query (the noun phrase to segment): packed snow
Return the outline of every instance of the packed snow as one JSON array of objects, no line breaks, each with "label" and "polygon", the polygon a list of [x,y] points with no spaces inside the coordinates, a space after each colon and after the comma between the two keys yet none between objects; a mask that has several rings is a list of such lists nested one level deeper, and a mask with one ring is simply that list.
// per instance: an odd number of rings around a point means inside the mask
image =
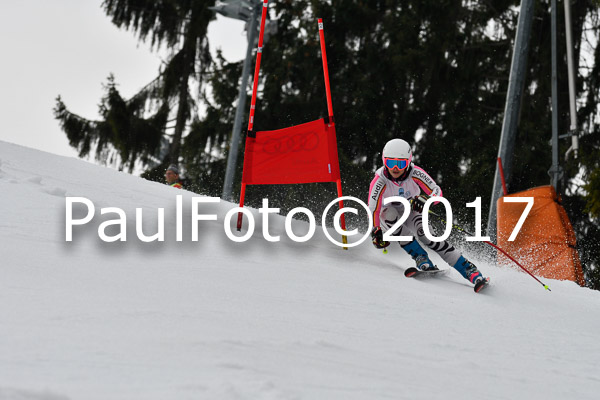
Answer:
[{"label": "packed snow", "polygon": [[[402,271],[414,262],[395,244],[385,256],[368,242],[345,251],[329,242],[318,227],[315,236],[304,244],[291,241],[284,232],[284,216],[270,215],[270,235],[281,235],[280,242],[269,242],[262,237],[262,215],[252,209],[257,224],[253,236],[244,244],[228,240],[223,225],[225,213],[238,205],[226,202],[198,205],[203,214],[215,213],[218,220],[198,221],[199,241],[191,241],[191,203],[199,195],[77,160],[0,142],[0,399],[39,400],[88,399],[574,399],[596,399],[600,390],[600,293],[566,281],[543,280],[553,291],[548,292],[528,275],[511,268],[500,268],[479,258],[477,252],[465,252],[494,283],[486,291],[475,295],[470,284],[453,269],[439,278],[406,279]],[[85,197],[95,204],[95,215],[88,224],[73,227],[73,241],[66,242],[66,197]],[[116,218],[114,213],[101,214],[101,208],[120,207],[127,215],[127,242],[103,242],[97,232],[102,223]],[[136,236],[136,208],[142,208],[144,234],[157,233],[158,208],[165,209],[165,241],[145,243]],[[176,195],[183,195],[183,241],[176,241]],[[307,222],[293,221],[296,236],[308,232]],[[75,218],[83,218],[86,209],[81,204],[73,210]],[[118,233],[118,225],[104,230],[111,235]]]}]

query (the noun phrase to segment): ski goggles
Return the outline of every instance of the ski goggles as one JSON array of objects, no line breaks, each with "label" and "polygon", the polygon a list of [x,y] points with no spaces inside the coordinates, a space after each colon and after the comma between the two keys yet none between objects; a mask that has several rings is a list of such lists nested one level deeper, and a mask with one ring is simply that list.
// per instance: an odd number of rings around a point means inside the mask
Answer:
[{"label": "ski goggles", "polygon": [[397,170],[401,171],[405,169],[408,165],[409,164],[409,160],[408,159],[386,158],[384,159],[385,165],[385,166],[391,170],[397,169]]}]

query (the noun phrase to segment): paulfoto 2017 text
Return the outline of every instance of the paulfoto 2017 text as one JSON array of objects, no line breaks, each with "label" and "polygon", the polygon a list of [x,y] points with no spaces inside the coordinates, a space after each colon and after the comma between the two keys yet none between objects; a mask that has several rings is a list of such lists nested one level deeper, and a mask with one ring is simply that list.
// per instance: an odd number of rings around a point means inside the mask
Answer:
[{"label": "paulfoto 2017 text", "polygon": [[[450,203],[443,197],[436,196],[428,199],[423,208],[423,226],[426,237],[435,242],[445,240],[449,237],[452,227],[452,209]],[[82,226],[91,222],[96,214],[96,207],[92,201],[84,197],[65,197],[65,241],[73,242],[73,231],[75,226]],[[253,236],[255,226],[254,215],[246,208],[235,207],[227,211],[223,219],[224,231],[228,238],[234,242],[244,242]],[[298,207],[291,210],[285,217],[285,232],[290,239],[296,242],[306,242],[314,236],[316,229],[315,215],[306,207]],[[99,215],[113,214],[115,218],[103,221],[98,227],[98,237],[105,242],[127,241],[127,215],[123,209],[116,207],[102,207]],[[354,247],[366,240],[370,234],[369,230],[357,241],[346,243],[339,242],[332,237],[328,231],[326,221],[328,210],[339,201],[350,201],[358,203],[366,212],[369,227],[373,224],[372,215],[367,205],[360,199],[350,196],[343,196],[330,202],[324,210],[321,225],[325,236],[334,244],[341,247]],[[198,222],[203,221],[216,221],[219,217],[215,214],[200,214],[200,204],[213,204],[221,202],[219,197],[196,197],[191,198],[191,241],[198,241]],[[148,236],[143,231],[143,208],[136,208],[136,236],[141,242],[165,241],[164,218],[165,208],[157,208],[158,224],[156,233]],[[405,212],[394,225],[384,235],[383,239],[387,241],[413,241],[413,236],[392,236],[390,232],[395,232],[408,218],[412,206],[406,198],[396,196],[384,199],[384,206],[393,203],[403,203]],[[432,204],[440,202],[445,208],[445,220],[446,225],[442,236],[434,236],[429,229],[429,210]],[[280,212],[280,208],[270,208],[268,199],[263,199],[262,206],[257,210],[262,216],[262,232],[264,239],[270,242],[280,242],[280,236],[274,236],[269,233],[269,214],[276,214]],[[508,241],[514,241],[533,205],[534,201],[533,197],[504,197],[503,202],[526,203],[524,210]],[[345,206],[334,214],[333,227],[338,234],[348,237],[359,235],[358,229],[343,230],[340,223],[341,217],[344,213],[360,214],[356,208]],[[490,241],[489,237],[481,235],[481,196],[465,206],[475,208],[475,236],[466,238],[467,241]],[[176,195],[176,241],[183,242],[183,195]],[[243,213],[248,219],[248,228],[242,236],[234,235],[231,228],[231,218],[238,213]],[[308,218],[309,230],[304,236],[297,236],[292,229],[292,219],[297,214],[304,214]],[[82,218],[75,218],[73,208],[75,204],[84,205],[86,212]],[[117,227],[117,232],[111,235],[107,234],[106,228]]]}]

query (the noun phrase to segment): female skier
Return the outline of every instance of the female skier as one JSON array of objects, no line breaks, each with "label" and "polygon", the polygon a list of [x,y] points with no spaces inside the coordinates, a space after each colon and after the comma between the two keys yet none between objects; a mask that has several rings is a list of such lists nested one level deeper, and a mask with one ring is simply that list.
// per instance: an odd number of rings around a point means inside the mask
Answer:
[{"label": "female skier", "polygon": [[[384,166],[377,170],[370,186],[368,205],[373,214],[374,225],[371,235],[374,246],[379,249],[389,246],[390,242],[383,240],[383,232],[388,231],[404,212],[404,206],[399,202],[394,202],[384,205],[384,199],[393,196],[403,197],[411,202],[411,210],[409,216],[402,226],[392,233],[393,236],[405,235],[417,238],[428,247],[438,253],[444,261],[454,268],[466,279],[476,285],[476,291],[482,287],[485,279],[475,265],[464,258],[452,245],[445,241],[435,242],[429,240],[424,234],[422,222],[422,213],[424,204],[430,196],[442,196],[442,190],[424,170],[412,163],[412,151],[410,145],[402,139],[392,139],[385,146],[382,153]],[[417,269],[424,271],[434,271],[439,269],[430,261],[427,253],[416,239],[411,241],[399,241],[400,246],[415,260]]]}]

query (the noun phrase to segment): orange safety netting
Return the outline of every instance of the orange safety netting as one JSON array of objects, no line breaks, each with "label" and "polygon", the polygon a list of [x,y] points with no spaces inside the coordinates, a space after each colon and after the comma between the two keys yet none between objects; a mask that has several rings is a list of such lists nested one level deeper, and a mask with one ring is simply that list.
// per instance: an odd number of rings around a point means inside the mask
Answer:
[{"label": "orange safety netting", "polygon": [[[534,197],[534,204],[519,233],[514,241],[509,243],[508,239],[526,207],[526,203],[505,203],[501,197],[497,202],[497,245],[505,250],[534,274],[543,277],[554,279],[575,281],[580,285],[584,284],[583,272],[576,246],[576,241],[574,231],[564,208],[560,205],[555,191],[552,186],[542,186],[506,196],[504,197]],[[498,258],[501,263],[508,260],[499,253]]]}]

